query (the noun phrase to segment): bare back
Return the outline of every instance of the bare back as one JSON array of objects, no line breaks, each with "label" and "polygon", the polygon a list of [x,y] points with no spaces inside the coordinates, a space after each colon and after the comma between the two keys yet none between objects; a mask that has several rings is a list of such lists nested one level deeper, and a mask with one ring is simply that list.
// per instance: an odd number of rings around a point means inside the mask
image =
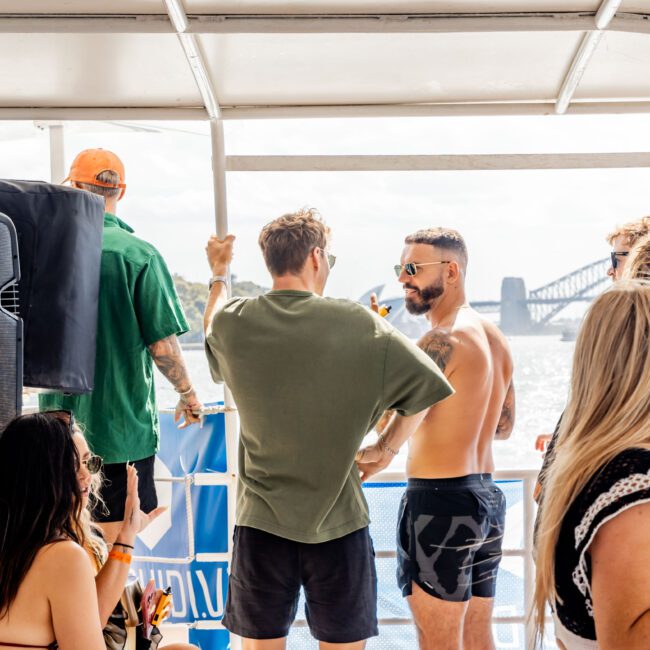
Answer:
[{"label": "bare back", "polygon": [[495,438],[508,438],[514,422],[514,390],[512,382],[512,360],[506,339],[497,327],[466,306],[459,310],[453,326],[448,329],[433,329],[419,340],[419,345],[439,366],[454,388],[456,394],[431,408],[411,440],[407,465],[407,475],[412,478],[436,478],[457,477],[477,473],[491,473],[494,469],[492,442]]},{"label": "bare back", "polygon": [[21,585],[15,600],[9,609],[8,615],[0,620],[0,641],[46,646],[54,641],[54,631],[50,607],[42,577],[48,573],[48,553],[51,549],[51,545],[40,550],[25,577]]},{"label": "bare back", "polygon": [[45,648],[56,640],[59,650],[106,650],[99,618],[95,585],[91,566],[85,551],[70,540],[50,544],[40,549],[21,583],[15,599],[10,605],[7,615],[0,619],[0,641],[7,645],[12,643]]}]

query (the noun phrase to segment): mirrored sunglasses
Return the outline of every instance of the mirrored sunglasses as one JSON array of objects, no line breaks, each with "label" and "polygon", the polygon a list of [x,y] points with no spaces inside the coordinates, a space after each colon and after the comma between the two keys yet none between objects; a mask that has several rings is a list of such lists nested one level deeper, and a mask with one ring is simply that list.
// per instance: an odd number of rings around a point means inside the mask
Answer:
[{"label": "mirrored sunglasses", "polygon": [[442,260],[444,261],[425,263],[407,263],[403,265],[395,265],[394,270],[397,277],[399,277],[403,271],[410,276],[415,276],[419,268],[424,266],[445,264],[451,262],[447,260]]},{"label": "mirrored sunglasses", "polygon": [[93,455],[81,462],[87,468],[88,472],[92,474],[96,474],[100,472],[103,466],[103,459],[99,456]]}]

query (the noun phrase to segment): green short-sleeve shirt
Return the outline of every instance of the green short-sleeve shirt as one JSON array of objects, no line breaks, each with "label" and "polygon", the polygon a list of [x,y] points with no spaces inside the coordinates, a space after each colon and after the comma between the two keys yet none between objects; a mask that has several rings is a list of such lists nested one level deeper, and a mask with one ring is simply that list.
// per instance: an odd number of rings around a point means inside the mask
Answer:
[{"label": "green short-sleeve shirt", "polygon": [[239,476],[236,524],[257,528],[282,537],[306,543],[319,543],[344,536],[369,524],[369,517],[354,458],[364,436],[373,428],[384,411],[392,408],[405,415],[416,414],[454,392],[434,362],[420,349],[382,319],[354,302],[321,297],[304,291],[272,291],[261,297],[232,299],[215,317],[205,346],[214,381],[226,381],[233,393],[240,415]]},{"label": "green short-sleeve shirt", "polygon": [[159,441],[159,432],[152,359],[147,346],[170,335],[181,334],[189,329],[170,274],[162,257],[152,245],[134,236],[131,228],[114,215],[105,213],[100,278],[96,357],[93,392],[87,395],[65,396],[57,393],[42,395],[39,400],[41,410],[69,409],[84,427],[89,445],[93,452],[103,457],[106,464],[146,458],[156,453]]}]

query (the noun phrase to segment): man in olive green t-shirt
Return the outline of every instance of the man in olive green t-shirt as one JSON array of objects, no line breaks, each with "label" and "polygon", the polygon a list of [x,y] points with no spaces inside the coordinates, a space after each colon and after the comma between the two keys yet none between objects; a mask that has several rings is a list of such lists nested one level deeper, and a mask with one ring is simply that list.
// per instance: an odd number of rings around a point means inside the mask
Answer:
[{"label": "man in olive green t-shirt", "polygon": [[[102,196],[105,201],[105,210],[101,260],[95,371],[93,392],[82,395],[45,394],[39,397],[40,410],[67,409],[82,424],[90,449],[104,460],[102,502],[94,514],[109,544],[115,541],[122,527],[127,486],[126,461],[134,465],[138,473],[138,490],[141,510],[154,516],[159,512],[153,474],[155,457],[159,444],[159,424],[156,404],[152,360],[179,393],[176,420],[183,416],[186,424],[199,420],[193,413],[201,408],[187,371],[176,336],[189,330],[170,274],[160,253],[149,243],[134,236],[131,228],[116,216],[117,206],[126,189],[124,167],[120,159],[112,152],[102,149],[90,149],[81,152],[73,161],[68,179],[74,187]],[[132,546],[133,542],[118,537],[118,541]]]},{"label": "man in olive green t-shirt", "polygon": [[259,241],[274,288],[264,296],[226,300],[224,279],[231,258],[234,237],[210,240],[207,250],[213,276],[205,315],[206,352],[214,381],[228,383],[237,404],[240,418],[239,475],[234,553],[223,625],[245,639],[244,648],[281,649],[295,615],[301,585],[305,589],[307,616],[311,631],[324,648],[340,643],[350,650],[364,648],[366,639],[377,634],[374,552],[368,532],[369,516],[355,457],[362,440],[388,408],[398,412],[377,444],[382,454],[374,468],[363,467],[366,474],[387,466],[398,448],[415,429],[430,406],[454,392],[432,360],[385,321],[356,303],[321,296],[335,258],[328,250],[329,230],[312,210],[278,218],[263,228]]}]

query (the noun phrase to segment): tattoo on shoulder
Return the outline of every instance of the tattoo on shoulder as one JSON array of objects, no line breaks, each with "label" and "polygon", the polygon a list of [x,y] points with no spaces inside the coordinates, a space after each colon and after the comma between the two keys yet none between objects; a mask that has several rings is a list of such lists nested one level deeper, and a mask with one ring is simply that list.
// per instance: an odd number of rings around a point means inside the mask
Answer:
[{"label": "tattoo on shoulder", "polygon": [[430,357],[438,366],[443,373],[447,366],[453,350],[453,345],[449,334],[439,330],[432,330],[422,337],[418,343],[419,347],[430,356]]}]

